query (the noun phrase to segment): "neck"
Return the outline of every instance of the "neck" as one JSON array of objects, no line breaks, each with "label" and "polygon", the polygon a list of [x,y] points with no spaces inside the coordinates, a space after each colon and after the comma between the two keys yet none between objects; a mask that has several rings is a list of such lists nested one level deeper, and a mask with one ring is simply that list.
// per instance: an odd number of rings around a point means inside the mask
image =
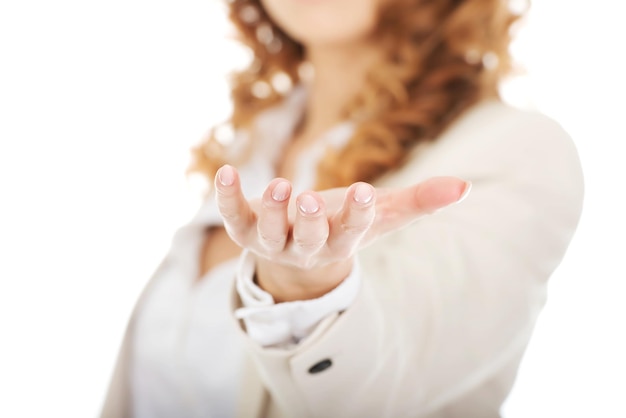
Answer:
[{"label": "neck", "polygon": [[299,136],[303,138],[315,138],[336,124],[342,121],[344,109],[362,88],[365,82],[369,70],[378,58],[377,50],[365,44],[359,45],[352,44],[343,46],[331,47],[325,45],[307,48],[306,58],[313,66],[315,73],[314,79],[309,86],[309,94],[306,105],[305,117],[300,127]]}]

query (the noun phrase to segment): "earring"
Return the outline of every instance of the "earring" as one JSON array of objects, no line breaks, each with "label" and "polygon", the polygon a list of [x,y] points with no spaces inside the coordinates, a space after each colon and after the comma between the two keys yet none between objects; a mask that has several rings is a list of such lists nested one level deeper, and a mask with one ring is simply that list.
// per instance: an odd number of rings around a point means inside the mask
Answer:
[{"label": "earring", "polygon": [[240,10],[238,15],[242,22],[249,26],[256,26],[255,34],[258,41],[265,46],[265,47],[270,54],[276,54],[282,49],[283,43],[279,37],[275,34],[271,25],[267,22],[261,22],[261,12],[255,5],[249,4],[245,4]]},{"label": "earring", "polygon": [[470,49],[466,51],[464,58],[466,62],[472,65],[476,65],[480,64],[487,70],[494,70],[498,67],[499,63],[499,59],[496,53],[492,51],[482,52],[477,49]]},{"label": "earring", "polygon": [[275,54],[279,52],[282,48],[282,42],[278,36],[274,32],[271,25],[267,22],[263,22],[258,25],[256,29],[256,36],[258,41],[263,44],[266,48],[271,54]]},{"label": "earring", "polygon": [[240,18],[245,24],[252,25],[260,20],[260,12],[255,6],[251,5],[246,5],[242,7],[239,13]]}]

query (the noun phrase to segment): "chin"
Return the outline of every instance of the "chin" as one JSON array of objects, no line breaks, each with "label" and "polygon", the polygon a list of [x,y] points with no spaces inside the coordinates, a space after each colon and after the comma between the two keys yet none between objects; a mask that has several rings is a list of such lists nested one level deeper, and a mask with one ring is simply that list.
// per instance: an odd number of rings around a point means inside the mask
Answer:
[{"label": "chin", "polygon": [[261,0],[266,11],[272,18],[289,36],[306,46],[322,44],[326,45],[350,43],[364,39],[373,29],[376,23],[377,11],[377,1],[371,0]]}]

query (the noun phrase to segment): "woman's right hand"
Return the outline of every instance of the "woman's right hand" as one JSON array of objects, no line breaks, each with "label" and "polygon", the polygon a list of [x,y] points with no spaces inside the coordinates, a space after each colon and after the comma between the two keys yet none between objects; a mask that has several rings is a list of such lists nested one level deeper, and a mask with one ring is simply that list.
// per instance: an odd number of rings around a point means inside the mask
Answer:
[{"label": "woman's right hand", "polygon": [[329,189],[321,192],[307,191],[302,193],[295,199],[291,199],[291,185],[287,180],[278,178],[271,181],[261,199],[247,201],[243,195],[239,178],[235,168],[224,165],[217,173],[215,184],[218,207],[223,218],[225,228],[232,240],[255,255],[257,263],[257,283],[279,301],[310,299],[321,296],[335,287],[350,273],[355,253],[386,233],[402,228],[423,216],[461,200],[470,190],[470,183],[454,177],[438,177],[401,189],[377,189],[368,183],[358,182],[346,188]]}]

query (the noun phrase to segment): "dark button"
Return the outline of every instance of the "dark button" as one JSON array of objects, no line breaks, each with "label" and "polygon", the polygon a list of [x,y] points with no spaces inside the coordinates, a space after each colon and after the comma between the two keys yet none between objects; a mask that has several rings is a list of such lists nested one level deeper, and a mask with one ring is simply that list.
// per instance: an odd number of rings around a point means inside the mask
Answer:
[{"label": "dark button", "polygon": [[323,371],[327,369],[332,365],[332,361],[329,359],[325,359],[312,366],[308,371],[311,374],[315,374]]}]

